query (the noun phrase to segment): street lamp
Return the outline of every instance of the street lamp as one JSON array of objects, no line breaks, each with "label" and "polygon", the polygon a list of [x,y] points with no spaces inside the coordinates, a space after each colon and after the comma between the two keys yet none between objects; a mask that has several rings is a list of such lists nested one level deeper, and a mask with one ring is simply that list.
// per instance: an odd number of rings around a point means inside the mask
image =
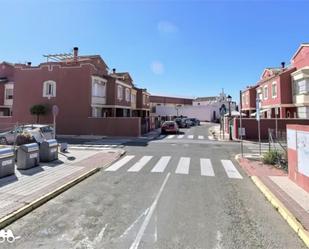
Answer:
[{"label": "street lamp", "polygon": [[231,130],[232,132],[231,125],[231,104],[232,98],[229,94],[227,97],[227,99],[229,106],[229,140],[232,140],[232,134]]}]

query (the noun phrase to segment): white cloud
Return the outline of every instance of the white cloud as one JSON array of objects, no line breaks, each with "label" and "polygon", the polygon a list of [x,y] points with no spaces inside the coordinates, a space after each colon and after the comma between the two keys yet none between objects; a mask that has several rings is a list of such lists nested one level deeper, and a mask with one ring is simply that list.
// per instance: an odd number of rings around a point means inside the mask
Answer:
[{"label": "white cloud", "polygon": [[153,61],[151,64],[151,69],[154,74],[160,75],[164,73],[164,65],[159,61]]},{"label": "white cloud", "polygon": [[168,21],[160,21],[157,26],[159,32],[162,33],[176,33],[178,31],[178,27],[174,24]]}]

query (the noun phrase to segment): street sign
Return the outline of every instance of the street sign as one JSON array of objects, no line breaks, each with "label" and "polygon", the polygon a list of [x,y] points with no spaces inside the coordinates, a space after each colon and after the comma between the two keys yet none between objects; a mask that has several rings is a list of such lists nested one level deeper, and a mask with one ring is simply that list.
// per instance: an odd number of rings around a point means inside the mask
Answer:
[{"label": "street sign", "polygon": [[59,112],[59,107],[57,105],[53,105],[52,108],[52,110],[53,116],[57,116]]},{"label": "street sign", "polygon": [[275,109],[275,115],[277,116],[279,113],[279,108],[277,106]]},{"label": "street sign", "polygon": [[223,117],[226,113],[227,112],[226,107],[223,103],[219,109],[221,117],[222,115]]},{"label": "street sign", "polygon": [[260,119],[260,108],[259,104],[260,102],[258,98],[256,100],[256,120],[259,121]]}]

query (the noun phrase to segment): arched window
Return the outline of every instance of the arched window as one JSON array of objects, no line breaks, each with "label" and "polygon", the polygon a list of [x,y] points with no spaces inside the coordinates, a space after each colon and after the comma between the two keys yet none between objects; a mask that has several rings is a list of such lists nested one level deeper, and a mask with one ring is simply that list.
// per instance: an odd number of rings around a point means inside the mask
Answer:
[{"label": "arched window", "polygon": [[50,81],[45,81],[43,84],[43,97],[49,97],[47,98],[56,97],[56,82],[54,81],[48,80]]}]

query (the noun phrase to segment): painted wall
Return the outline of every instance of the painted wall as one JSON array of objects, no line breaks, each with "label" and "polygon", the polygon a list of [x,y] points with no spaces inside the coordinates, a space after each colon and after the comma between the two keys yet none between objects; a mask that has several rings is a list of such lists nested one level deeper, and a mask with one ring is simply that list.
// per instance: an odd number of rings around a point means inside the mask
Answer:
[{"label": "painted wall", "polygon": [[[76,117],[80,117],[86,119],[91,116],[91,65],[85,65],[81,66],[60,68],[59,66],[52,67],[44,66],[38,68],[24,69],[16,69],[14,91],[13,122],[32,123],[37,119],[30,114],[30,107],[36,104],[43,104],[48,106],[50,110],[54,104],[59,105],[59,113],[58,117],[59,123],[59,127],[62,127]],[[49,99],[43,96],[43,81],[52,80],[56,82],[56,96]],[[52,123],[52,113],[49,111],[47,115],[43,116],[40,122],[43,123]]]},{"label": "painted wall", "polygon": [[[246,132],[245,138],[251,140],[257,140],[258,138],[258,123],[255,119],[251,118],[243,118],[242,121],[242,127],[245,128],[245,134]],[[269,119],[261,119],[260,123],[261,131],[261,139],[268,139],[268,129],[275,129],[276,127],[276,123],[275,119],[271,118]],[[281,131],[286,131],[287,126],[288,124],[292,124],[309,125],[309,119],[278,119],[278,130]],[[233,133],[235,138],[238,138],[238,129],[240,126],[240,122],[239,118],[235,118],[234,121],[234,131]]]},{"label": "painted wall", "polygon": [[293,66],[297,68],[298,69],[303,68],[301,67],[309,66],[309,46],[303,46],[298,53],[293,59],[292,62]]},{"label": "painted wall", "polygon": [[288,125],[287,128],[288,155],[288,162],[289,178],[297,184],[308,192],[309,192],[309,133],[309,126],[297,125]]},{"label": "painted wall", "polygon": [[172,107],[162,106],[157,106],[156,109],[156,115],[159,116],[177,116],[177,112],[179,116],[186,116],[190,118],[196,118],[202,121],[213,121],[213,113],[215,110],[217,118],[219,118],[219,107],[217,106],[187,106],[179,107],[178,109],[178,113],[176,109],[177,108]]}]

